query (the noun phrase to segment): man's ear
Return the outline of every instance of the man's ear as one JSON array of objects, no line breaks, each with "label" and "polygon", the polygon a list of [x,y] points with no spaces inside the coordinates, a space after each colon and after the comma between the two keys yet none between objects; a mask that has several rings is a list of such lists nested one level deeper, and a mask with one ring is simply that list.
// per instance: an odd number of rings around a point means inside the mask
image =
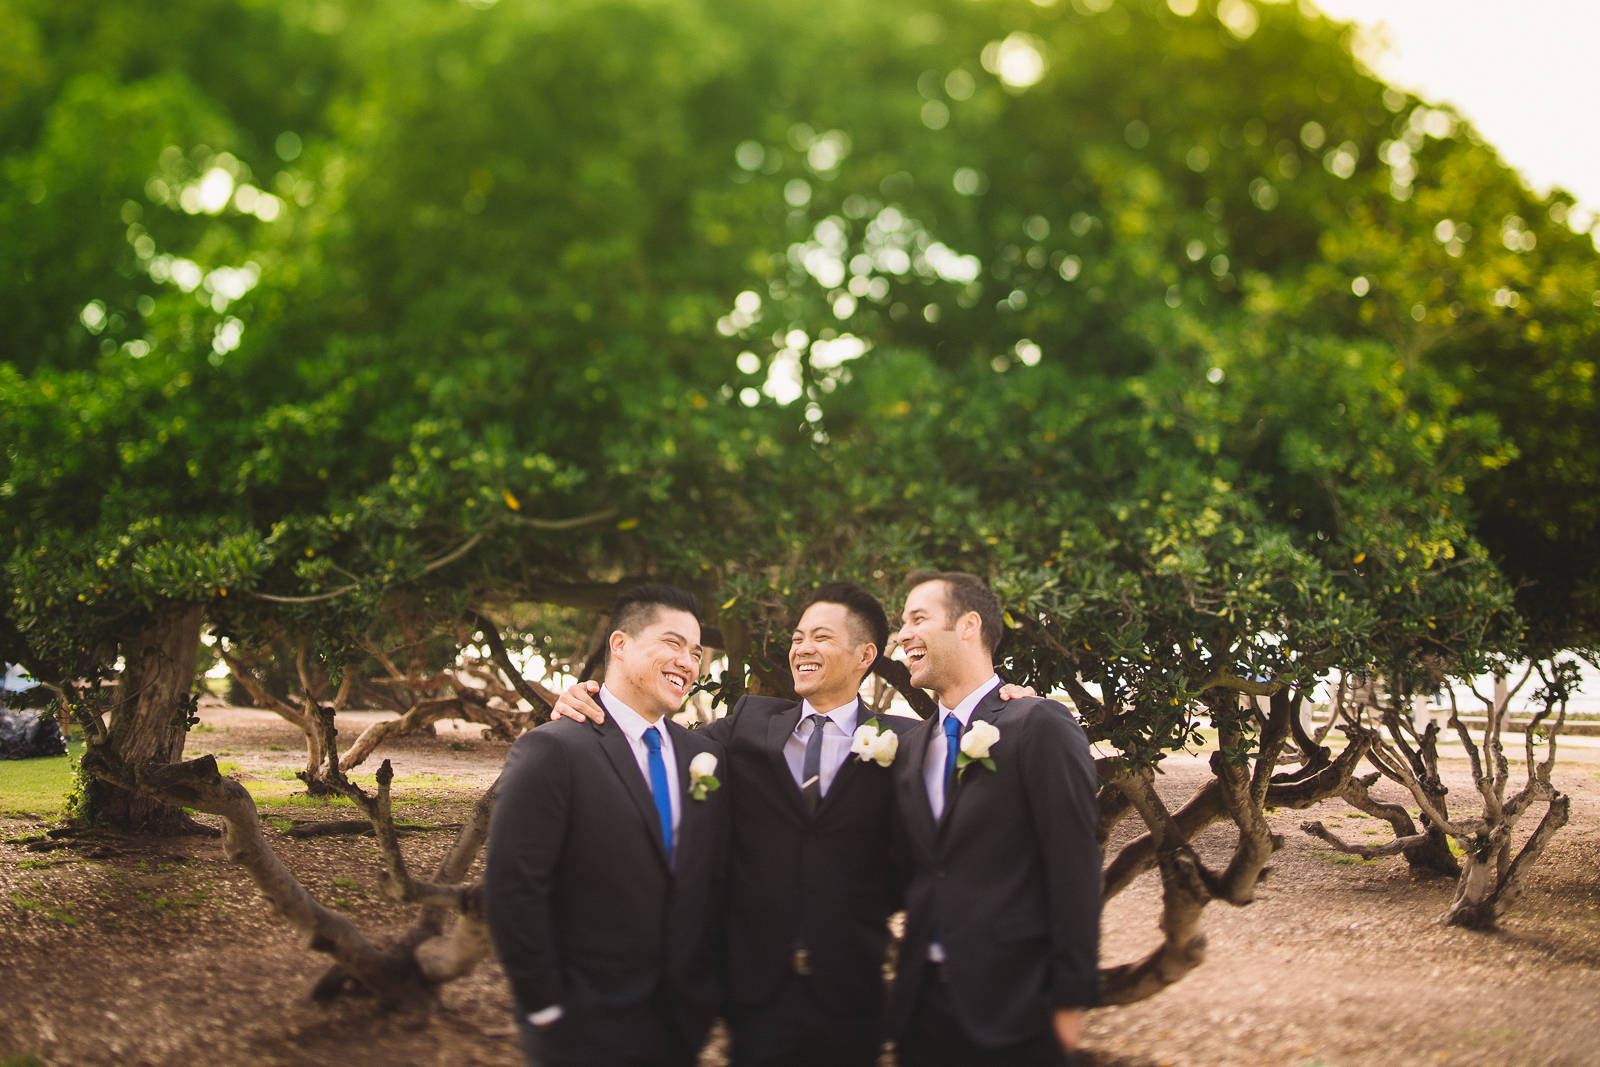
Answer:
[{"label": "man's ear", "polygon": [[976,611],[965,613],[961,618],[958,625],[959,636],[965,640],[975,640],[980,636],[982,624],[981,618]]},{"label": "man's ear", "polygon": [[861,645],[861,659],[859,665],[863,671],[870,673],[870,668],[877,658],[879,653],[875,645],[870,642]]},{"label": "man's ear", "polygon": [[609,636],[608,641],[608,647],[611,654],[614,655],[625,649],[628,639],[628,635],[624,632],[620,630],[613,630]]}]

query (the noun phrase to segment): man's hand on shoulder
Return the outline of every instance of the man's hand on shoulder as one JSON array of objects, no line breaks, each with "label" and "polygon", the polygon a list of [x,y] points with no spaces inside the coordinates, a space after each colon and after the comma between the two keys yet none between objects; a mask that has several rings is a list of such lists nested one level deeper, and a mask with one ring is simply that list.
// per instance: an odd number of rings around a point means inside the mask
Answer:
[{"label": "man's hand on shoulder", "polygon": [[567,688],[559,697],[551,712],[552,719],[565,718],[580,722],[587,721],[598,723],[605,721],[605,713],[593,696],[600,690],[600,684],[593,681],[580,681]]},{"label": "man's hand on shoulder", "polygon": [[1034,697],[1039,695],[1032,687],[1008,683],[1004,683],[998,688],[998,693],[1002,700],[1011,700],[1026,697]]}]

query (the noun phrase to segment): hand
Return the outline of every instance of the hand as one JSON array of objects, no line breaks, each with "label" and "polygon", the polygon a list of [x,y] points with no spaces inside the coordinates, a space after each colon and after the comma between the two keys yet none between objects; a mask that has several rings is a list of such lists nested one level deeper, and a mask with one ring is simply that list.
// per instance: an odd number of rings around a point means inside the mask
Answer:
[{"label": "hand", "polygon": [[604,721],[605,713],[593,697],[600,689],[599,683],[592,681],[581,681],[573,684],[561,694],[551,712],[551,718],[562,717],[581,722],[588,721],[599,723]]},{"label": "hand", "polygon": [[1034,697],[1039,694],[1030,686],[1023,686],[1012,683],[1005,683],[997,690],[1003,701],[1026,697]]},{"label": "hand", "polygon": [[1071,1053],[1076,1052],[1081,1044],[1084,1012],[1077,1009],[1059,1009],[1054,1012],[1054,1024],[1057,1037],[1064,1051]]}]

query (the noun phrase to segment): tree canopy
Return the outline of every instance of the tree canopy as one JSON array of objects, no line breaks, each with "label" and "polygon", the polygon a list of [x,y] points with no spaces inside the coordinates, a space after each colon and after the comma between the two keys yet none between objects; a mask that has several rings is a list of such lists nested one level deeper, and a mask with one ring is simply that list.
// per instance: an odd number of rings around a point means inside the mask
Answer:
[{"label": "tree canopy", "polygon": [[1534,196],[1458,116],[1380,83],[1352,59],[1345,28],[1297,5],[1076,0],[1072,4],[588,2],[527,5],[410,0],[341,7],[294,3],[68,6],[8,0],[15,45],[1,102],[0,289],[15,312],[0,353],[5,655],[52,679],[92,677],[172,607],[195,605],[225,634],[308,634],[335,667],[370,633],[455,625],[464,610],[555,603],[596,608],[619,582],[650,574],[695,586],[713,606],[735,692],[782,661],[769,651],[807,585],[824,576],[852,576],[889,597],[914,563],[967,567],[994,578],[1009,611],[1011,663],[1041,687],[1093,682],[1111,710],[1095,728],[1143,761],[1184,742],[1198,697],[1366,667],[1402,645],[1431,670],[1596,643],[1594,366],[1600,263],[1589,235],[1571,231],[1568,195]]}]

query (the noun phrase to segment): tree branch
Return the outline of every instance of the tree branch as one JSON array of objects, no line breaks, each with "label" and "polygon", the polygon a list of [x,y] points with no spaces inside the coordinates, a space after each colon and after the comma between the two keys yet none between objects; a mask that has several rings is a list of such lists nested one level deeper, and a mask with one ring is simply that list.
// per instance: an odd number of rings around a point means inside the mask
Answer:
[{"label": "tree branch", "polygon": [[1396,838],[1380,846],[1368,846],[1348,844],[1318,821],[1307,821],[1300,824],[1301,831],[1328,843],[1338,851],[1358,856],[1366,860],[1399,854],[1410,848],[1426,845],[1431,838],[1427,832]]},{"label": "tree branch", "polygon": [[[333,599],[360,588],[365,583],[357,581],[327,592],[305,596],[283,596],[251,590],[244,590],[245,595],[269,602],[285,604],[309,604]],[[424,564],[420,571],[408,577],[415,579],[445,566],[463,556],[482,541],[487,531],[480,531],[456,548],[435,559]]]},{"label": "tree branch", "polygon": [[902,662],[880,655],[872,667],[872,672],[882,678],[897,690],[912,709],[924,720],[936,715],[938,710],[937,702],[923,690],[911,684],[908,668]]},{"label": "tree branch", "polygon": [[526,680],[512,662],[497,628],[491,620],[479,612],[470,610],[464,614],[468,623],[481,631],[494,661],[499,666],[518,693],[534,707],[533,719],[536,724],[547,721],[555,703],[555,696],[542,687],[536,687]]}]

